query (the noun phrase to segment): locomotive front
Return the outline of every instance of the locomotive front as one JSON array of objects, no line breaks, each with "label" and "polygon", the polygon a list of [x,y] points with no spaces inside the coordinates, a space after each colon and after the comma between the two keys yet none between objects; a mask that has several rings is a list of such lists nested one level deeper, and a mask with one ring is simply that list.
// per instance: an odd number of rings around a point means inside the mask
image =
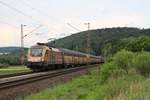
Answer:
[{"label": "locomotive front", "polygon": [[[39,69],[43,67],[41,66],[45,66],[47,62],[48,57],[47,59],[46,56],[47,51],[49,51],[49,48],[47,46],[43,46],[37,45],[36,46],[32,46],[28,51],[27,66],[32,69]],[[38,67],[40,68],[37,68]]]}]

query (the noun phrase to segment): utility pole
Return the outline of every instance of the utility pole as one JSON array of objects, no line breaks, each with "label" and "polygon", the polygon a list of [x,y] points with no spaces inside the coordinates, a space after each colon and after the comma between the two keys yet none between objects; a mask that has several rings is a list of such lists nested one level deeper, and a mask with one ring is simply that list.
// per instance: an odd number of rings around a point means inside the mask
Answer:
[{"label": "utility pole", "polygon": [[23,29],[26,25],[21,24],[21,63],[23,66],[24,62],[24,40]]},{"label": "utility pole", "polygon": [[[90,53],[90,31],[89,33],[90,27],[90,23],[89,22],[84,24],[87,25],[87,29],[88,27],[87,32],[86,39],[87,39],[86,43],[87,41],[87,46],[86,50],[87,54],[91,54]],[[88,59],[87,64],[87,65],[88,66],[90,62],[88,61],[90,61],[89,55],[86,57],[88,57],[87,61]],[[90,71],[89,70],[87,66],[87,73],[88,74],[90,74]]]},{"label": "utility pole", "polygon": [[87,37],[86,35],[87,43],[87,47],[86,51],[89,55],[90,51],[90,32],[89,34],[90,27],[90,23],[89,22],[84,24],[87,25],[88,30],[87,31]]},{"label": "utility pole", "polygon": [[40,25],[28,33],[29,34],[24,35],[24,27],[27,25],[21,24],[21,63],[23,66],[24,62],[24,38],[26,37],[38,29],[44,25]]}]

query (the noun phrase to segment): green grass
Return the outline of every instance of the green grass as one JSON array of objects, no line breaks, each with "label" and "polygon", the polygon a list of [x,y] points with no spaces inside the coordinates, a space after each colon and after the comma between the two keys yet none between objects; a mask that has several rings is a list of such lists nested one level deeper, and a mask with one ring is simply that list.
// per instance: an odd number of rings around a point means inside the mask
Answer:
[{"label": "green grass", "polygon": [[71,81],[67,83],[56,86],[52,88],[47,89],[39,93],[26,97],[25,100],[150,100],[150,53],[148,52],[144,52],[144,51],[137,53],[135,53],[123,50],[116,54],[107,62],[103,65],[102,65],[100,70],[92,72],[91,74],[85,75],[82,76]]},{"label": "green grass", "polygon": [[[60,99],[63,98],[65,100],[74,100],[76,98],[81,98],[86,95],[88,91],[89,93],[89,88],[86,87],[88,87],[95,86],[94,84],[98,83],[96,81],[98,78],[98,74],[97,72],[93,72],[92,75],[86,75],[82,76],[79,78],[77,78],[67,83],[60,85],[56,86],[53,88],[48,89],[44,91],[43,91],[40,93],[33,95],[30,96],[25,99],[26,100],[56,100],[60,98]],[[95,77],[92,77],[93,76]]]},{"label": "green grass", "polygon": [[25,66],[11,66],[4,68],[0,68],[0,75],[12,74],[17,73],[27,72],[32,71],[30,69]]},{"label": "green grass", "polygon": [[92,74],[90,75],[84,75],[71,81],[67,83],[56,86],[52,88],[47,89],[39,93],[35,94],[29,96],[22,100],[149,100],[150,98],[150,79],[140,75],[140,74],[135,73],[133,70],[129,70],[131,71],[126,75],[119,77],[110,77],[105,83],[101,83],[101,79],[99,71],[92,72]]}]

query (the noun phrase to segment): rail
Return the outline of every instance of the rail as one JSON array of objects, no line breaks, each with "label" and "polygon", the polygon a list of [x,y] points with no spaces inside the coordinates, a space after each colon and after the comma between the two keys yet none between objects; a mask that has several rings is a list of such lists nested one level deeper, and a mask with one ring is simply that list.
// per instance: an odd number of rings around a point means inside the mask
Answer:
[{"label": "rail", "polygon": [[[46,79],[48,78],[52,78],[58,76],[60,76],[64,74],[68,74],[69,73],[78,71],[83,69],[92,68],[93,65],[87,65],[89,66],[75,67],[76,68],[63,69],[54,71],[46,72],[35,73],[31,74],[18,76],[6,78],[1,78],[0,81],[0,90],[1,90],[12,87],[20,85],[26,84],[40,80]],[[95,67],[97,66],[96,64]]]}]

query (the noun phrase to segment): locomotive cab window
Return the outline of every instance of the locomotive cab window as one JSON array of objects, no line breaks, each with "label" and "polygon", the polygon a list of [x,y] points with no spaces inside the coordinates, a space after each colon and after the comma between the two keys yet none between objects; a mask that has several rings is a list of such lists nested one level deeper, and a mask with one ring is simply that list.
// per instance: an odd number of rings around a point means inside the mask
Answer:
[{"label": "locomotive cab window", "polygon": [[31,50],[31,56],[36,56],[34,57],[38,56],[42,56],[42,51],[44,51],[40,48],[31,48],[30,52]]}]

